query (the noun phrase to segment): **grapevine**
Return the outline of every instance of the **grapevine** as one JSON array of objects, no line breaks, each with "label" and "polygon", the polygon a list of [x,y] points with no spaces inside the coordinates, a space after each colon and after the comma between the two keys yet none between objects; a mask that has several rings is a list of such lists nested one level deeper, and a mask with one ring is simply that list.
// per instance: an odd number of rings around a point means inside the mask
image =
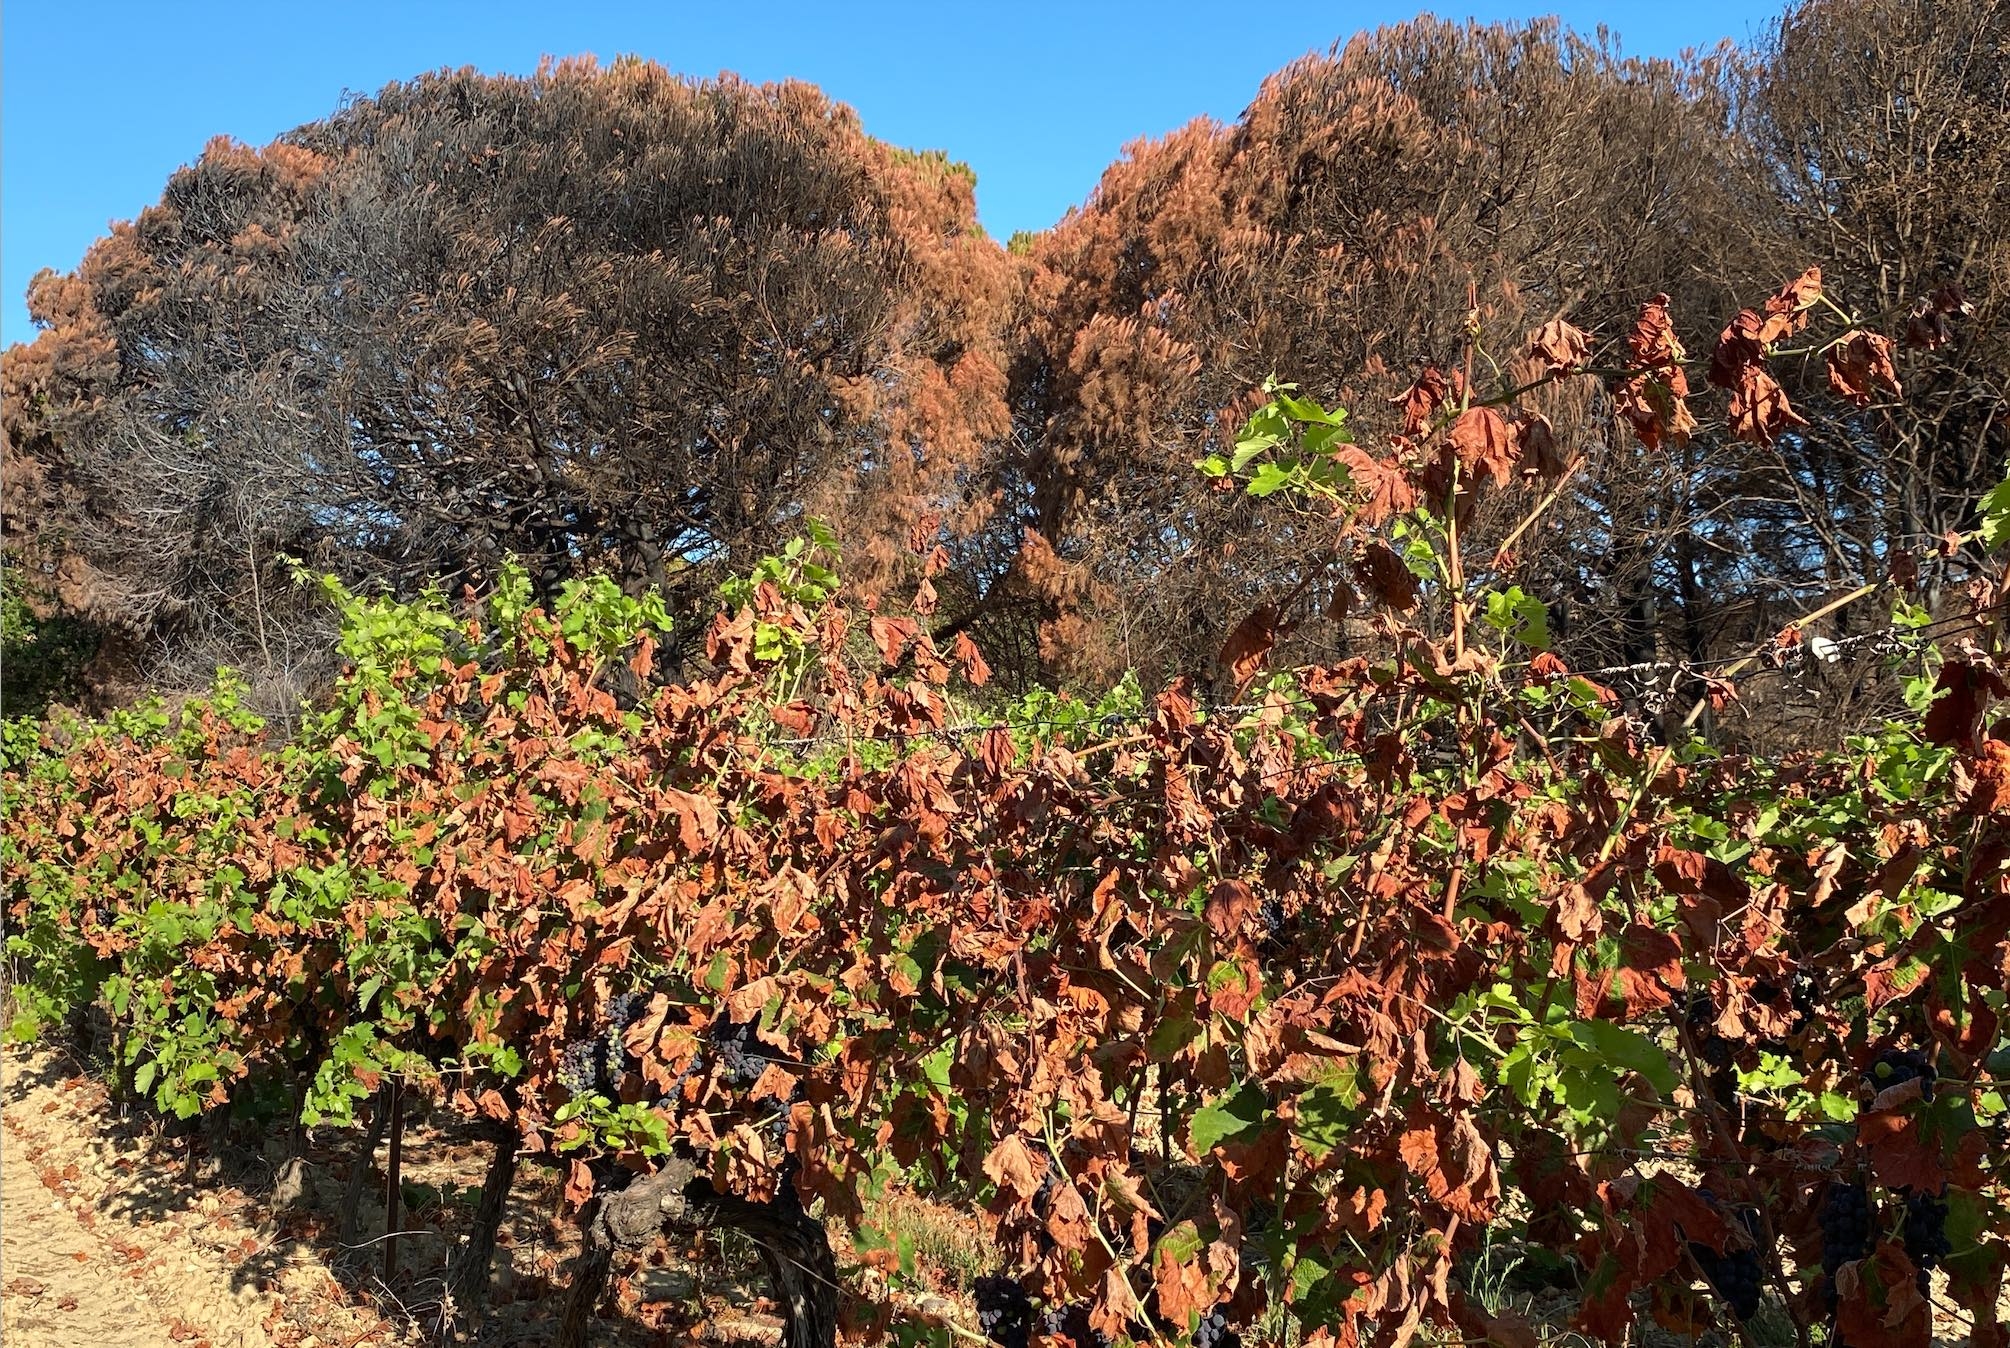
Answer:
[{"label": "grapevine", "polygon": [[[1483,1240],[1508,1231],[1577,1268],[1579,1333],[1619,1341],[1643,1304],[1707,1294],[1742,1322],[1816,1275],[1837,1325],[1924,1326],[1914,1275],[1990,1288],[2004,1261],[2003,1104],[1978,1083],[2002,1068],[2010,755],[1986,714],[2009,687],[1978,644],[1917,675],[1916,714],[1824,756],[1756,762],[1643,726],[1542,646],[1539,603],[1467,582],[1457,542],[1473,497],[1544,473],[1529,407],[1442,380],[1418,388],[1403,457],[1376,458],[1346,439],[1344,417],[1275,386],[1244,448],[1215,466],[1330,507],[1356,479],[1414,499],[1398,535],[1341,512],[1331,570],[1359,588],[1374,652],[1314,668],[1266,670],[1281,606],[1259,608],[1222,654],[1242,682],[1235,702],[1210,706],[1185,686],[1086,702],[997,696],[968,637],[939,650],[922,623],[772,570],[709,621],[682,682],[656,668],[662,614],[602,579],[536,605],[520,572],[469,602],[362,600],[329,581],[352,671],[294,735],[268,734],[221,683],[209,699],[7,736],[1,860],[24,1026],[101,1008],[134,1093],[179,1117],[296,1099],[308,1125],[349,1126],[387,1076],[559,1168],[592,1240],[568,1323],[584,1325],[611,1252],[663,1212],[726,1211],[817,1243],[826,1217],[871,1254],[866,1206],[895,1182],[976,1209],[1004,1264],[975,1286],[978,1332],[1002,1347],[1171,1339],[1224,1348],[1281,1324],[1309,1345],[1393,1342],[1419,1325],[1489,1332],[1452,1275]],[[1599,378],[1636,427],[1677,410],[1663,301],[1645,306],[1623,370],[1543,376]],[[1752,318],[1798,331],[1819,278],[1801,277]],[[858,1281],[850,1330],[883,1333],[885,1282]],[[1425,585],[1456,620],[1443,642],[1407,625]],[[1731,375],[1757,386],[1764,346],[1736,349]]]}]

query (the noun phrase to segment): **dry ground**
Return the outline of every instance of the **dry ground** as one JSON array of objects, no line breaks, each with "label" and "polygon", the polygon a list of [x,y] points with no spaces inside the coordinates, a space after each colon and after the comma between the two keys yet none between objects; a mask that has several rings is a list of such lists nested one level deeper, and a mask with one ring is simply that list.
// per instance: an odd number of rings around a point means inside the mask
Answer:
[{"label": "dry ground", "polygon": [[[470,1210],[488,1149],[420,1123],[407,1129],[398,1266],[387,1278],[383,1265],[382,1150],[373,1166],[355,1250],[337,1245],[335,1209],[352,1159],[310,1134],[301,1194],[282,1206],[273,1202],[275,1144],[262,1156],[239,1145],[190,1171],[186,1140],[163,1137],[158,1125],[122,1116],[98,1081],[57,1051],[0,1051],[0,1342],[13,1348],[409,1348],[437,1342],[444,1259]],[[779,1324],[736,1270],[753,1266],[732,1252],[659,1250],[621,1288],[621,1304],[604,1315],[595,1343],[617,1348],[774,1341]],[[554,1221],[561,1189],[548,1171],[524,1167],[500,1235],[492,1308],[477,1327],[448,1337],[493,1348],[547,1343],[562,1303],[571,1223]]]},{"label": "dry ground", "polygon": [[[338,1244],[336,1205],[352,1164],[355,1133],[308,1134],[299,1185],[275,1188],[279,1141],[236,1138],[213,1158],[151,1122],[121,1113],[97,1078],[60,1050],[0,1048],[0,1344],[14,1348],[424,1348],[439,1343],[444,1264],[470,1213],[489,1153],[486,1145],[419,1119],[407,1129],[397,1267],[383,1266],[382,1148],[372,1162],[355,1245]],[[619,1284],[619,1303],[604,1307],[595,1342],[605,1348],[708,1348],[775,1343],[780,1328],[751,1280],[752,1251],[708,1243],[696,1249],[661,1246]],[[447,1340],[485,1348],[514,1348],[551,1341],[576,1240],[560,1212],[561,1186],[554,1171],[521,1166],[498,1243],[491,1308],[481,1321],[446,1334]],[[870,1216],[911,1238],[932,1289],[907,1302],[927,1319],[974,1323],[961,1289],[994,1260],[966,1214],[907,1197]],[[1563,1330],[1575,1308],[1569,1295],[1490,1279],[1494,1295],[1535,1320],[1543,1348],[1586,1348],[1584,1339]],[[1966,1343],[1966,1316],[1945,1301],[1945,1280],[1937,1284],[1936,1344],[1957,1348]],[[1691,1342],[1643,1326],[1642,1343],[1657,1348]],[[1777,1326],[1778,1348],[1792,1343],[1792,1330]]]}]

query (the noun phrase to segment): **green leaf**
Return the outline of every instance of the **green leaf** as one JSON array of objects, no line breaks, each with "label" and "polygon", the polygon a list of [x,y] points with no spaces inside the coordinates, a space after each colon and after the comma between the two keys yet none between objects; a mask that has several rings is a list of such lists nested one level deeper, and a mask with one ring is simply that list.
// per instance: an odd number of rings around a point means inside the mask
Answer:
[{"label": "green leaf", "polygon": [[1949,1211],[1944,1228],[1951,1250],[1944,1262],[1950,1273],[1977,1286],[1986,1286],[1999,1252],[1987,1238],[1993,1233],[2000,1232],[2005,1215],[1999,1206],[1984,1195],[1966,1189],[1950,1187],[1946,1194]]},{"label": "green leaf", "polygon": [[1355,1121],[1354,1113],[1363,1099],[1358,1084],[1358,1068],[1351,1062],[1299,1095],[1296,1103],[1294,1135],[1316,1159],[1342,1146]]},{"label": "green leaf", "polygon": [[1986,492],[1980,503],[1982,517],[1981,534],[1986,548],[1994,549],[2010,536],[2010,478]]},{"label": "green leaf", "polygon": [[1485,620],[1492,626],[1518,641],[1538,650],[1547,649],[1550,643],[1546,606],[1527,595],[1516,585],[1504,591],[1490,591],[1485,595],[1486,607]]},{"label": "green leaf", "polygon": [[871,1222],[863,1222],[857,1228],[853,1237],[854,1250],[862,1260],[868,1255],[891,1248],[894,1244],[883,1227]]},{"label": "green leaf", "polygon": [[1200,1027],[1193,1017],[1183,1014],[1164,1016],[1154,1023],[1147,1039],[1147,1050],[1152,1060],[1158,1062],[1169,1061],[1199,1035]]},{"label": "green leaf", "polygon": [[1345,412],[1338,410],[1330,412],[1313,400],[1295,398],[1279,393],[1274,401],[1285,415],[1298,422],[1318,425],[1337,426],[1345,421]]},{"label": "green leaf", "polygon": [[1190,1123],[1189,1140],[1195,1152],[1204,1156],[1222,1142],[1259,1127],[1265,1118],[1265,1100],[1262,1090],[1246,1083],[1234,1092],[1196,1111]]},{"label": "green leaf", "polygon": [[1291,479],[1291,473],[1276,462],[1268,462],[1261,465],[1246,487],[1247,494],[1253,497],[1264,498],[1285,487]]},{"label": "green leaf", "polygon": [[1229,472],[1240,473],[1253,461],[1282,442],[1276,435],[1238,438],[1235,451],[1229,463]]},{"label": "green leaf", "polygon": [[1301,1253],[1294,1264],[1291,1271],[1289,1300],[1295,1303],[1305,1301],[1314,1290],[1329,1277],[1330,1270],[1313,1255],[1306,1253]]},{"label": "green leaf", "polygon": [[1162,1251],[1169,1253],[1176,1263],[1184,1264],[1198,1259],[1208,1243],[1203,1239],[1195,1222],[1188,1220],[1181,1222],[1165,1231],[1153,1247],[1154,1253]]},{"label": "green leaf", "polygon": [[1575,1042],[1610,1066],[1639,1073],[1661,1094],[1674,1092],[1680,1078],[1662,1048],[1644,1035],[1611,1022],[1578,1020],[1570,1023],[1569,1032]]},{"label": "green leaf", "polygon": [[1324,455],[1329,453],[1336,444],[1352,443],[1352,436],[1341,426],[1337,425],[1314,426],[1304,433],[1302,443],[1307,453],[1313,455]]}]

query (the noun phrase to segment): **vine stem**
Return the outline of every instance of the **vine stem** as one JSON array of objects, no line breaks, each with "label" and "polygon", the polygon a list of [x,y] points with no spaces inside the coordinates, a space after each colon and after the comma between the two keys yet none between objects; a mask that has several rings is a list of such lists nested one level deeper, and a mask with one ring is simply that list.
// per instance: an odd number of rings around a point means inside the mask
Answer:
[{"label": "vine stem", "polygon": [[1447,501],[1447,557],[1446,568],[1448,587],[1451,591],[1453,652],[1455,661],[1465,652],[1465,583],[1457,518],[1457,499],[1460,483],[1460,465],[1454,457]]},{"label": "vine stem", "polygon": [[[1112,1261],[1112,1266],[1123,1280],[1127,1292],[1135,1304],[1142,1310],[1147,1306],[1131,1283],[1124,1259],[1120,1256],[1104,1231],[1101,1222],[1101,1200],[1092,1214],[1092,1226],[1099,1242]],[[1052,1118],[1042,1119],[1042,1135],[1048,1152],[1055,1166],[1072,1186],[1075,1181],[1062,1158],[1053,1134]]]},{"label": "vine stem", "polygon": [[[1676,1017],[1676,1029],[1688,1072],[1691,1090],[1701,1104],[1706,1119],[1744,1175],[1750,1178],[1753,1166],[1715,1095],[1699,1079],[1694,1040],[1684,1019]],[[1791,1300],[1791,1286],[1779,1253],[1779,1238],[1765,1203],[1759,1203],[1755,1208],[1764,1238],[1764,1248],[1768,1270],[1782,1299]],[[1800,1348],[1810,1348],[1810,1339],[1805,1325],[1795,1318],[1796,1341]],[[1740,1327],[1748,1343],[1753,1342],[1741,1319]]]},{"label": "vine stem", "polygon": [[401,1195],[401,1176],[404,1091],[401,1081],[395,1075],[389,1084],[389,1150],[387,1160],[385,1211],[386,1235],[384,1253],[384,1279],[387,1285],[393,1281],[397,1268],[398,1218]]},{"label": "vine stem", "polygon": [[[1448,581],[1452,592],[1453,651],[1455,659],[1463,655],[1465,648],[1465,584],[1458,527],[1458,497],[1460,485],[1460,464],[1454,456],[1447,502]],[[1468,281],[1468,315],[1464,348],[1464,366],[1460,400],[1461,414],[1470,408],[1474,357],[1479,328],[1476,281]]]},{"label": "vine stem", "polygon": [[[1880,582],[1867,582],[1846,594],[1795,620],[1786,630],[1796,630],[1808,623],[1818,620],[1875,591],[1880,587]],[[1729,679],[1761,657],[1771,643],[1756,649],[1724,669],[1717,677],[1721,679]],[[1710,702],[1707,694],[1692,707],[1682,723],[1682,728],[1686,730],[1692,728]]]},{"label": "vine stem", "polygon": [[1585,458],[1581,453],[1567,465],[1558,481],[1546,495],[1528,512],[1496,550],[1496,558],[1509,554],[1515,544],[1560,498],[1566,486],[1585,462]]}]

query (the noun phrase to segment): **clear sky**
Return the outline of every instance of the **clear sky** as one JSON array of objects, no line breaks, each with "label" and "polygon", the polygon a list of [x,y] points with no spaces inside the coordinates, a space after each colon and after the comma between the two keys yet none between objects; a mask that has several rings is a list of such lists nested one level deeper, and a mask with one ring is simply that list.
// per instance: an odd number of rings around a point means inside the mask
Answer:
[{"label": "clear sky", "polygon": [[[1197,115],[1235,118],[1268,72],[1357,31],[1415,15],[1418,0],[1106,3],[1102,0],[926,3],[572,0],[338,0],[334,3],[207,3],[197,0],[7,0],[0,36],[0,338],[9,343],[31,336],[22,293],[39,268],[71,269],[105,228],[157,199],[167,176],[219,132],[256,144],[331,111],[343,96],[446,65],[524,73],[546,54],[640,55],[700,77],[729,69],[753,79],[804,78],[857,109],[870,133],[913,148],[942,148],[977,171],[980,216],[994,237],[1050,225],[1091,190],[1103,168],[1134,138],[1165,133]],[[1459,0],[1439,13],[1492,21],[1554,12],[1579,29],[1609,24],[1632,54],[1659,55],[1755,37],[1774,9],[1719,1],[1542,5]]]}]

